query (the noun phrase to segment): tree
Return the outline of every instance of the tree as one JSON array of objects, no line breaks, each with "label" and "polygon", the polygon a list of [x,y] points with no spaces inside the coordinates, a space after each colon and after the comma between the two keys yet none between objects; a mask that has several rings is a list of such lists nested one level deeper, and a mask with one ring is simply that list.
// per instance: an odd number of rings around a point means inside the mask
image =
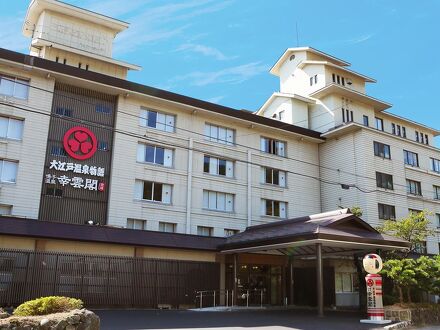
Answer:
[{"label": "tree", "polygon": [[392,259],[386,261],[383,265],[382,273],[391,279],[392,279],[397,288],[399,292],[399,300],[401,304],[404,303],[404,299],[403,292],[405,288],[408,295],[409,301],[411,301],[409,292],[411,286],[417,285],[416,272],[416,264],[415,260],[411,259]]},{"label": "tree", "polygon": [[358,217],[362,217],[363,213],[363,209],[362,211],[361,207],[357,206],[352,206],[350,209],[351,213],[356,216]]},{"label": "tree", "polygon": [[410,248],[408,252],[404,254],[405,258],[410,252],[416,252],[417,248],[422,244],[426,242],[426,237],[434,234],[434,230],[430,229],[430,220],[426,217],[432,214],[427,211],[422,211],[420,212],[410,212],[408,216],[404,218],[397,220],[386,220],[383,225],[378,227],[377,230],[382,233],[388,234],[406,240],[411,244]]}]

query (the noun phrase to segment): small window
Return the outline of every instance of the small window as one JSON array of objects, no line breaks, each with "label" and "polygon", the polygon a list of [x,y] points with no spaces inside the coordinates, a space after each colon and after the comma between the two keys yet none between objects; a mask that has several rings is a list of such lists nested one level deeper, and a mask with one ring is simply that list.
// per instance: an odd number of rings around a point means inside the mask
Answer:
[{"label": "small window", "polygon": [[63,63],[65,66],[67,64],[67,60],[68,59],[64,58]]},{"label": "small window", "polygon": [[161,165],[168,167],[172,167],[173,163],[173,150],[165,148],[158,146],[140,143],[138,144],[137,159],[138,162],[145,162],[154,164]]},{"label": "small window", "polygon": [[11,215],[12,213],[12,205],[0,205],[0,216],[2,216]]},{"label": "small window", "polygon": [[215,175],[219,175],[229,177],[233,177],[234,175],[234,164],[232,161],[224,159],[208,156],[204,156],[204,172],[207,173]]},{"label": "small window", "polygon": [[396,126],[393,122],[392,124],[392,134],[395,135],[396,135]]},{"label": "small window", "polygon": [[363,115],[363,125],[367,127],[369,126],[369,117],[365,115]]},{"label": "small window", "polygon": [[377,187],[384,188],[384,189],[393,190],[393,179],[392,175],[387,174],[379,172],[376,172],[376,177]]},{"label": "small window", "polygon": [[375,117],[377,118],[375,118],[376,122],[376,129],[381,130],[379,131],[384,131],[383,120],[383,119]]},{"label": "small window", "polygon": [[72,116],[73,111],[70,109],[62,107],[57,107],[55,111],[55,113],[61,116],[69,117],[73,117]]},{"label": "small window", "polygon": [[95,106],[95,110],[97,113],[110,114],[112,113],[112,107],[104,104],[98,104]]},{"label": "small window", "polygon": [[435,214],[436,222],[436,227],[439,228],[440,228],[440,214],[438,213]]},{"label": "small window", "polygon": [[229,237],[234,235],[240,232],[238,231],[240,230],[232,229],[224,229],[224,235],[225,237]]},{"label": "small window", "polygon": [[102,140],[98,141],[98,145],[97,149],[101,151],[108,151],[109,149],[108,142],[106,141],[100,141]]},{"label": "small window", "polygon": [[219,211],[224,212],[234,212],[234,195],[232,194],[207,190],[203,190],[203,208],[211,210]]},{"label": "small window", "polygon": [[355,273],[335,272],[335,291],[336,293],[359,292],[359,280],[358,275],[359,274]]},{"label": "small window", "polygon": [[146,220],[132,219],[127,219],[127,228],[131,229],[142,230],[146,230]]},{"label": "small window", "polygon": [[418,154],[410,151],[404,150],[404,163],[407,165],[415,167],[419,167]]},{"label": "small window", "polygon": [[278,118],[281,122],[284,118],[284,115],[285,111],[283,110],[279,112],[279,118]]},{"label": "small window", "polygon": [[286,172],[280,170],[267,167],[262,167],[261,170],[261,176],[262,174],[261,181],[263,183],[277,185],[277,186],[284,187],[286,186]]},{"label": "small window", "polygon": [[336,77],[334,73],[332,75],[332,82],[335,83],[336,81]]},{"label": "small window", "polygon": [[57,146],[52,146],[51,149],[51,155],[56,156],[63,157],[67,157],[67,154],[63,147]]},{"label": "small window", "polygon": [[421,183],[417,181],[407,179],[406,181],[407,187],[407,193],[413,195],[418,196],[422,196],[421,185]]},{"label": "small window", "polygon": [[435,172],[440,173],[440,160],[432,158],[431,159],[431,170]]},{"label": "small window", "polygon": [[382,204],[379,203],[378,206],[379,219],[386,220],[394,220],[396,219],[395,210],[395,206],[392,205]]},{"label": "small window", "polygon": [[406,128],[402,126],[402,137],[405,138],[407,137],[406,132]]},{"label": "small window", "polygon": [[285,157],[285,153],[286,143],[284,142],[269,138],[262,137],[261,140],[261,151],[272,154]]},{"label": "small window", "polygon": [[228,128],[211,124],[206,123],[205,125],[205,129],[204,133],[205,139],[210,141],[213,142],[230,145],[234,145],[235,141],[235,130]]},{"label": "small window", "polygon": [[417,131],[415,131],[415,138],[416,142],[419,142],[419,132]]},{"label": "small window", "polygon": [[175,132],[175,115],[167,114],[160,112],[152,110],[148,110],[142,109],[140,117],[140,125],[146,127],[154,128],[162,131],[171,132]]},{"label": "small window", "polygon": [[313,84],[313,77],[310,77],[310,86],[314,85]]},{"label": "small window", "polygon": [[4,95],[18,99],[27,100],[29,92],[29,80],[20,79],[15,77],[5,76],[0,75],[0,95]]},{"label": "small window", "polygon": [[390,146],[379,142],[374,141],[374,152],[375,156],[382,157],[382,158],[391,159],[390,148]]},{"label": "small window", "polygon": [[157,202],[161,202],[167,204],[171,204],[171,195],[172,187],[171,185],[154,182],[137,180],[135,182],[135,198],[145,200]]},{"label": "small window", "polygon": [[20,140],[22,139],[23,131],[23,127],[24,121],[6,117],[0,117],[0,138],[12,139],[16,140]]},{"label": "small window", "polygon": [[428,135],[426,133],[425,135],[425,144],[428,145],[429,145]]},{"label": "small window", "polygon": [[314,75],[314,83],[317,84],[318,80],[318,76],[316,75]]},{"label": "small window", "polygon": [[163,222],[159,222],[159,231],[163,232],[174,233],[176,232],[176,225],[175,223]]},{"label": "small window", "polygon": [[197,227],[197,235],[204,236],[213,236],[213,229],[212,227],[198,226]]},{"label": "small window", "polygon": [[288,203],[279,201],[266,199],[262,199],[261,202],[261,214],[264,216],[271,216],[275,217],[286,218],[287,216],[287,204]]},{"label": "small window", "polygon": [[435,200],[440,200],[440,186],[433,185],[434,197]]},{"label": "small window", "polygon": [[58,197],[62,197],[63,195],[63,191],[64,190],[55,188],[49,187],[47,187],[46,190],[45,195],[47,196]]},{"label": "small window", "polygon": [[18,163],[16,162],[9,161],[5,160],[0,160],[0,180],[1,182],[10,183],[16,183],[18,167]]}]

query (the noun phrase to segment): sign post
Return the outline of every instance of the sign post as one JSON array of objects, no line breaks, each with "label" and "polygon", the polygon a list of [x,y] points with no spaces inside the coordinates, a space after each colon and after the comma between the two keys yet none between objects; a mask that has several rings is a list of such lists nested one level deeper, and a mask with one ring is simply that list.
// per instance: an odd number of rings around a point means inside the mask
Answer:
[{"label": "sign post", "polygon": [[386,324],[391,323],[391,320],[384,320],[384,311],[382,299],[382,277],[378,274],[382,268],[382,261],[379,255],[375,254],[369,254],[364,257],[363,262],[364,269],[368,273],[365,278],[366,282],[367,298],[367,307],[368,319],[359,320],[362,323]]}]

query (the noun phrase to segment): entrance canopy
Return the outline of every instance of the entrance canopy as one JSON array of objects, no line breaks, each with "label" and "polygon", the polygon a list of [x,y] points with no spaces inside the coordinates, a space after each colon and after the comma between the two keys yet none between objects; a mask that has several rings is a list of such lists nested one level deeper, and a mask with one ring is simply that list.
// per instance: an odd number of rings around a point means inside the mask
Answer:
[{"label": "entrance canopy", "polygon": [[294,256],[316,256],[316,243],[322,244],[322,254],[335,254],[339,255],[356,253],[363,251],[388,250],[404,250],[409,249],[410,245],[407,241],[387,235],[382,234],[360,218],[351,213],[349,208],[335,211],[297,218],[266,224],[248,227],[245,231],[227,238],[226,243],[220,247],[222,253],[266,252]]},{"label": "entrance canopy", "polygon": [[[227,238],[226,243],[220,247],[221,253],[234,254],[234,292],[237,292],[237,254],[242,253],[263,253],[280,254],[289,256],[291,289],[293,282],[293,268],[291,260],[296,257],[316,256],[316,280],[318,311],[318,316],[322,317],[324,304],[323,291],[323,255],[353,255],[361,252],[366,253],[378,250],[404,250],[409,249],[410,245],[407,241],[390,236],[381,234],[375,229],[358,217],[352,214],[349,209],[335,211],[266,224],[248,227],[245,231]],[[292,302],[293,293],[292,288],[290,294]]]}]

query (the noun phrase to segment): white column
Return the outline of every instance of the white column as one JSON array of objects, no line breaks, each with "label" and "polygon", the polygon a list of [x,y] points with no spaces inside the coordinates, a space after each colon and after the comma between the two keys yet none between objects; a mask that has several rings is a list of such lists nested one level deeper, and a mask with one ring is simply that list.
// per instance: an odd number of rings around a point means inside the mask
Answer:
[{"label": "white column", "polygon": [[186,232],[187,234],[191,234],[191,209],[192,187],[192,177],[193,155],[193,138],[189,138],[188,161],[187,183],[187,193],[186,214]]},{"label": "white column", "polygon": [[250,150],[248,150],[247,161],[248,161],[247,166],[247,182],[248,186],[247,187],[247,227],[251,226],[252,222],[252,171],[252,167],[251,163],[252,159],[252,155]]}]

